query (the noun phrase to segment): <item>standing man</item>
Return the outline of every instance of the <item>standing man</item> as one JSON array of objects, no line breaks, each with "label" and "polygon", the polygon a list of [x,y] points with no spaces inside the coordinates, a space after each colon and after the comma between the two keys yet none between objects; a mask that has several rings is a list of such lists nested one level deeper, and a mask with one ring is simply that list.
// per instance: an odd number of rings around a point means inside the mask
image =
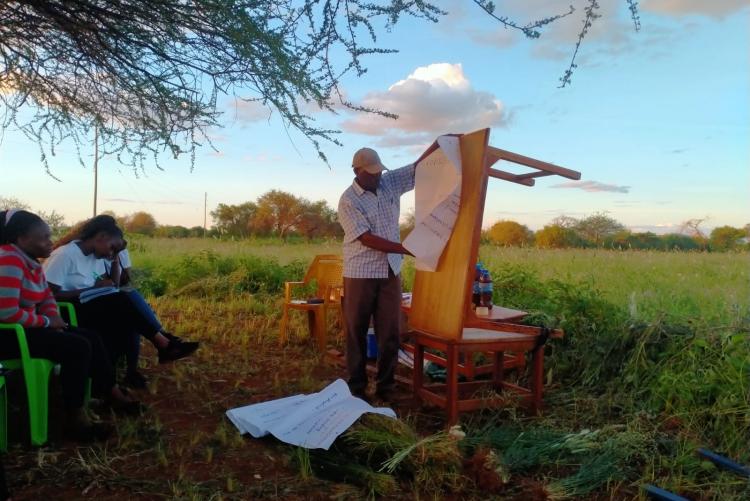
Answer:
[{"label": "standing man", "polygon": [[[366,335],[372,316],[378,347],[376,394],[382,400],[391,401],[395,383],[394,378],[400,344],[401,267],[404,254],[411,254],[401,245],[399,232],[400,196],[414,188],[416,162],[401,168],[386,172],[377,152],[369,148],[362,148],[355,153],[352,163],[355,179],[341,196],[338,208],[338,219],[344,231],[343,253],[344,259],[344,290],[343,313],[347,333],[346,358],[349,377],[348,383],[353,395],[364,398],[367,384],[366,363]],[[424,158],[434,147],[419,158]]]}]

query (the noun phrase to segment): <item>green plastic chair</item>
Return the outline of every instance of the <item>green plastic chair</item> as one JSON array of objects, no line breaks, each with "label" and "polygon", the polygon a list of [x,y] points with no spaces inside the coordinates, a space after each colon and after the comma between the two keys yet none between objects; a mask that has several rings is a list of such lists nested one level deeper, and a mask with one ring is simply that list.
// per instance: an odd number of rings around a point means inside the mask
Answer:
[{"label": "green plastic chair", "polygon": [[[26,386],[29,411],[30,431],[32,445],[39,446],[47,443],[48,431],[48,390],[50,375],[56,367],[55,363],[47,359],[31,358],[29,352],[24,328],[19,324],[6,324],[0,323],[0,330],[14,330],[15,332],[21,356],[19,359],[10,359],[0,361],[3,366],[9,369],[22,370]],[[57,303],[61,313],[67,313],[68,323],[72,326],[78,325],[75,309],[71,303]],[[7,446],[7,422],[6,424],[7,409],[3,406],[3,417],[0,421],[0,432],[1,438],[0,447]],[[86,403],[90,399],[91,387],[91,378],[87,382],[85,397]],[[0,405],[5,405],[5,397]],[[3,387],[3,396],[6,389]]]}]

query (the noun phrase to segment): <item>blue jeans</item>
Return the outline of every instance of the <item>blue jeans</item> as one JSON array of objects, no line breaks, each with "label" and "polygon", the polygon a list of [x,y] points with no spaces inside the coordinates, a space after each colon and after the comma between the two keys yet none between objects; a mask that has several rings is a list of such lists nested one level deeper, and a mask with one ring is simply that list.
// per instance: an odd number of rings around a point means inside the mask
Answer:
[{"label": "blue jeans", "polygon": [[[151,326],[153,332],[161,332],[163,328],[156,315],[153,310],[138,290],[131,289],[124,291],[136,309]],[[129,371],[137,370],[138,359],[140,351],[141,339],[141,333],[136,333],[130,338],[130,342],[126,351],[126,355],[127,367]]]}]

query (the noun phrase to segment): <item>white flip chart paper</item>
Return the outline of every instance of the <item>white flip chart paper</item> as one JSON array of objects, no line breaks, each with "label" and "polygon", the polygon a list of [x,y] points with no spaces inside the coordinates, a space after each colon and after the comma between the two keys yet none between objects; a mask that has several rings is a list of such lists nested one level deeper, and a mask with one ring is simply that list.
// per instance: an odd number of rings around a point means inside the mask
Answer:
[{"label": "white flip chart paper", "polygon": [[307,395],[297,395],[229,410],[225,413],[242,434],[248,433],[257,438],[270,434],[287,443],[307,448],[321,448],[327,450],[339,435],[347,429],[364,413],[375,413],[395,418],[395,412],[389,408],[375,408],[361,399],[352,396],[346,383],[342,380],[338,379],[319,392]]},{"label": "white flip chart paper", "polygon": [[433,152],[419,163],[415,175],[415,229],[404,239],[403,246],[415,256],[417,269],[425,271],[435,271],[444,248],[452,232],[459,211],[461,188],[461,159],[459,138],[452,136],[440,136],[437,140],[439,148]]}]

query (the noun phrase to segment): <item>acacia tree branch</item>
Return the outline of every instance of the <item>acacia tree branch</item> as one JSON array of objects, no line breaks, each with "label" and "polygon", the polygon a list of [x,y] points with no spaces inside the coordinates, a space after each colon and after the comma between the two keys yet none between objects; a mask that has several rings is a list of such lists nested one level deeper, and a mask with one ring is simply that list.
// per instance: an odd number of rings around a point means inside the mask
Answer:
[{"label": "acacia tree branch", "polygon": [[[337,131],[318,126],[300,104],[314,103],[320,109],[336,112],[335,106],[396,118],[391,110],[375,110],[348,101],[339,85],[345,74],[365,75],[364,57],[396,52],[377,45],[377,22],[390,30],[404,15],[433,23],[446,13],[426,0],[21,0],[0,2],[0,127],[15,126],[39,145],[41,162],[50,173],[49,159],[63,141],[73,142],[82,164],[81,147],[89,144],[93,127],[98,129],[102,152],[133,168],[134,172],[142,171],[146,158],[151,157],[158,168],[158,156],[167,150],[175,157],[189,152],[193,166],[197,148],[209,141],[207,130],[220,124],[219,97],[224,95],[262,102],[278,114],[287,129],[296,129],[310,141],[325,162],[321,141],[337,144]],[[573,10],[522,25],[497,14],[491,0],[471,0],[507,28],[518,29],[530,38],[538,38],[542,27],[572,14]],[[593,0],[588,8],[584,32],[595,17]],[[637,1],[627,0],[637,28]],[[574,69],[581,35],[569,69]]]}]

